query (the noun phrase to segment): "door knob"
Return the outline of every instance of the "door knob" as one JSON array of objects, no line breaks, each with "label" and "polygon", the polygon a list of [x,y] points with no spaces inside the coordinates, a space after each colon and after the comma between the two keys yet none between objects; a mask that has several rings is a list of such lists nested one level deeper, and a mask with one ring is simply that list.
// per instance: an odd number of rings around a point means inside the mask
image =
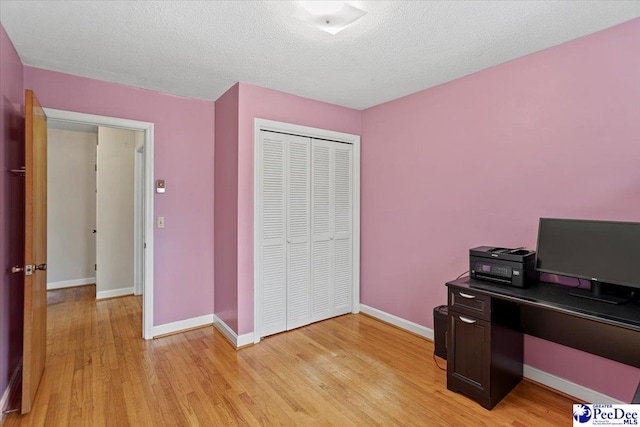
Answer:
[{"label": "door knob", "polygon": [[17,265],[12,267],[11,268],[11,273],[19,273],[24,271],[24,268]]},{"label": "door knob", "polygon": [[39,270],[46,271],[47,269],[47,265],[46,263],[44,264],[39,264],[35,265],[35,270]]},{"label": "door knob", "polygon": [[93,229],[92,233],[95,234],[97,232],[96,229]]}]

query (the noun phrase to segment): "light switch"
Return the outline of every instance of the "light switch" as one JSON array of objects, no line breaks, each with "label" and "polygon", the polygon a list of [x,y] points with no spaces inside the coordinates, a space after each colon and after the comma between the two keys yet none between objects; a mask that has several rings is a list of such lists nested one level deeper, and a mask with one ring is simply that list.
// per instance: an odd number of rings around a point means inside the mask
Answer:
[{"label": "light switch", "polygon": [[157,228],[162,229],[160,228],[165,228],[165,217],[161,216],[157,217]]}]

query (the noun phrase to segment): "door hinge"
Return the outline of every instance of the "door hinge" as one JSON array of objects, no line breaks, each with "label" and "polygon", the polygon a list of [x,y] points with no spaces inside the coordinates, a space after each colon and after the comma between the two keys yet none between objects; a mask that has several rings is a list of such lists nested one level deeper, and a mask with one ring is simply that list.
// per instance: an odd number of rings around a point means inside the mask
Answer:
[{"label": "door hinge", "polygon": [[97,171],[97,163],[95,166],[95,171]]},{"label": "door hinge", "polygon": [[94,270],[97,271],[97,264],[94,264]]}]

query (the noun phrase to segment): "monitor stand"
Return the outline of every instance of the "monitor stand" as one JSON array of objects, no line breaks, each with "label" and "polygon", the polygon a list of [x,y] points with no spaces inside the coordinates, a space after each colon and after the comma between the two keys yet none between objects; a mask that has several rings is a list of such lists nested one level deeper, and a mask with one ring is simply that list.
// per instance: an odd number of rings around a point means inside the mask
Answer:
[{"label": "monitor stand", "polygon": [[617,305],[623,304],[631,300],[628,298],[612,295],[605,294],[601,291],[603,291],[602,283],[598,282],[591,281],[591,290],[575,290],[569,293],[569,295],[582,298],[589,299],[610,304]]}]

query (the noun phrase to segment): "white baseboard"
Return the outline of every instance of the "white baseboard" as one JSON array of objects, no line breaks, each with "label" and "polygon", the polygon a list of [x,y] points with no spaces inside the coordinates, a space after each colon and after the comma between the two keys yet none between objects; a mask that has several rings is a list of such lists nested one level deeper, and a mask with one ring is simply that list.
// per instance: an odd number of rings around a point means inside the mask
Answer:
[{"label": "white baseboard", "polygon": [[403,319],[399,317],[382,311],[360,303],[360,308],[361,312],[398,327],[416,334],[432,341],[434,340],[434,330],[413,322]]},{"label": "white baseboard", "polygon": [[589,403],[606,404],[623,404],[623,402],[596,391],[543,371],[525,364],[523,367],[523,375],[527,378],[551,388]]},{"label": "white baseboard", "polygon": [[[523,369],[524,377],[571,396],[590,403],[621,404],[625,402],[623,402],[596,391],[530,366],[524,364]],[[434,331],[428,328],[374,308],[361,304],[360,306],[362,313],[369,315],[385,322],[432,340],[434,339]]]},{"label": "white baseboard", "polygon": [[238,348],[249,345],[254,344],[254,336],[253,332],[245,334],[241,335],[238,336],[236,347],[237,348]]},{"label": "white baseboard", "polygon": [[156,326],[153,327],[153,337],[181,332],[187,330],[204,326],[212,325],[214,322],[214,314],[210,314],[174,322]]},{"label": "white baseboard", "polygon": [[47,283],[47,290],[51,290],[60,289],[79,286],[92,284],[96,284],[96,279],[95,277],[85,278],[62,281],[52,282]]},{"label": "white baseboard", "polygon": [[98,300],[107,298],[111,298],[128,295],[132,295],[134,292],[134,287],[126,287],[128,288],[123,288],[96,292],[96,299]]},{"label": "white baseboard", "polygon": [[253,333],[249,333],[238,336],[229,326],[214,314],[214,326],[231,342],[233,346],[237,348],[245,346],[254,343],[253,337]]},{"label": "white baseboard", "polygon": [[9,381],[5,390],[0,399],[0,425],[4,417],[4,412],[8,403],[13,390],[17,387],[18,383],[19,383],[22,364],[22,360],[20,360]]}]

